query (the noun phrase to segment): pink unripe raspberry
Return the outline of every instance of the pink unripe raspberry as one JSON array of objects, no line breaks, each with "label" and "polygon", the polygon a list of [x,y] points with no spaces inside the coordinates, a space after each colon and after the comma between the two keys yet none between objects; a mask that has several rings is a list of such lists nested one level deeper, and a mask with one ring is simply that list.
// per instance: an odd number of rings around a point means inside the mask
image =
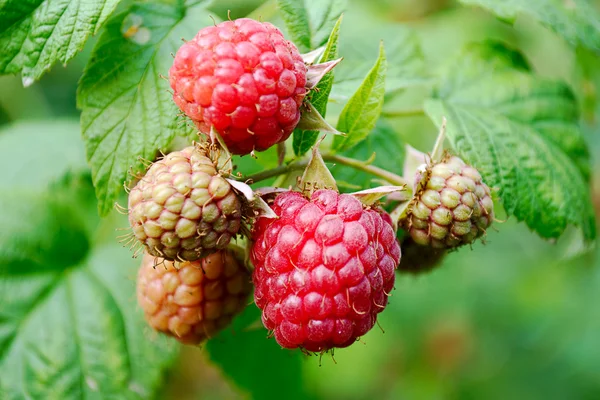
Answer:
[{"label": "pink unripe raspberry", "polygon": [[246,306],[251,288],[250,276],[247,270],[229,251],[223,250],[214,253],[198,261],[181,263],[176,265],[172,262],[145,253],[138,275],[137,286],[138,302],[144,312],[146,320],[153,329],[174,337],[180,342],[188,344],[197,344],[212,337],[217,332],[230,324],[233,317]]},{"label": "pink unripe raspberry", "polygon": [[189,147],[179,151],[170,153],[150,167],[145,175],[129,193],[129,221],[136,239],[144,245],[146,251],[152,255],[170,260],[194,261],[216,250],[224,249],[238,232],[241,225],[241,203],[229,182],[218,173],[212,160],[200,149]]},{"label": "pink unripe raspberry", "polygon": [[486,229],[492,224],[494,216],[492,200],[489,187],[484,183],[478,171],[459,158],[454,156],[428,167],[425,173],[428,178],[422,190],[416,193],[409,206],[407,216],[402,222],[403,227],[409,234],[416,244],[440,249],[451,248],[470,243],[484,234]]},{"label": "pink unripe raspberry", "polygon": [[185,114],[192,119],[203,133],[208,134],[212,126],[220,134],[231,152],[235,154],[247,154],[254,150],[261,151],[287,139],[300,120],[300,106],[306,94],[306,67],[296,46],[285,39],[280,31],[270,23],[262,23],[251,19],[243,18],[232,21],[227,21],[200,30],[194,39],[184,44],[178,51],[169,73],[175,101]]},{"label": "pink unripe raspberry", "polygon": [[262,319],[266,328],[273,331],[277,342],[284,348],[303,348],[309,351],[325,351],[334,347],[347,347],[374,326],[377,316],[387,305],[387,298],[394,285],[394,271],[400,260],[400,250],[389,216],[381,211],[365,208],[355,197],[330,190],[318,190],[308,199],[298,192],[287,192],[277,196],[272,207],[279,219],[259,217],[254,225],[251,258],[254,264],[253,281],[255,285],[255,302],[262,311]]}]

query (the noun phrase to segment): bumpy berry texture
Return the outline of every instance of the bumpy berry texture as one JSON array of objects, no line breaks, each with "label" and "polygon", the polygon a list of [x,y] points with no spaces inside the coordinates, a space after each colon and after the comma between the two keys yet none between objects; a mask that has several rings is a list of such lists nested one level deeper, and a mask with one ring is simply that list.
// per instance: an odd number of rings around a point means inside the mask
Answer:
[{"label": "bumpy berry texture", "polygon": [[370,330],[376,322],[377,314],[385,308],[395,280],[395,269],[400,259],[400,250],[389,216],[381,211],[365,208],[355,197],[330,190],[317,190],[309,200],[296,192],[287,192],[277,196],[272,207],[279,219],[259,217],[254,225],[251,257],[254,264],[255,303],[262,311],[262,319],[266,328],[273,331],[277,342],[284,348],[303,348],[309,351],[325,351],[334,347],[346,347]]},{"label": "bumpy berry texture", "polygon": [[408,237],[402,241],[401,246],[402,256],[401,261],[398,267],[398,271],[402,273],[419,274],[428,272],[440,265],[447,253],[447,250],[443,249],[437,249],[416,244],[412,238]]},{"label": "bumpy berry texture", "polygon": [[208,134],[212,125],[221,136],[233,154],[247,154],[254,150],[261,151],[287,139],[300,120],[300,107],[306,94],[306,67],[296,46],[285,39],[280,31],[270,23],[263,23],[249,19],[238,19],[234,21],[227,21],[200,30],[194,39],[184,44],[178,51],[169,73],[171,86],[174,91],[174,100],[184,113],[192,119],[203,133]]},{"label": "bumpy berry texture", "polygon": [[138,274],[137,287],[138,302],[144,312],[146,320],[152,328],[171,336],[186,344],[197,344],[212,337],[217,332],[230,324],[233,317],[241,311],[247,303],[251,288],[250,275],[243,265],[235,259],[229,251],[223,250],[214,253],[198,261],[176,264],[172,262],[145,254]]},{"label": "bumpy berry texture", "polygon": [[171,153],[151,166],[146,174],[129,193],[129,221],[135,236],[151,255],[173,260],[194,261],[213,251],[225,248],[241,227],[241,203],[228,182],[218,174],[212,161],[202,152],[190,146],[181,151]]},{"label": "bumpy berry texture", "polygon": [[[493,202],[490,195],[490,189],[482,180],[481,176],[476,169],[468,165],[458,157],[451,157],[435,165],[427,167],[425,174],[429,177],[426,184],[421,191],[417,193],[409,206],[407,218],[403,222],[404,228],[408,231],[414,242],[420,245],[436,248],[451,248],[470,243],[483,234],[493,221]],[[421,180],[419,174],[416,180]]]}]

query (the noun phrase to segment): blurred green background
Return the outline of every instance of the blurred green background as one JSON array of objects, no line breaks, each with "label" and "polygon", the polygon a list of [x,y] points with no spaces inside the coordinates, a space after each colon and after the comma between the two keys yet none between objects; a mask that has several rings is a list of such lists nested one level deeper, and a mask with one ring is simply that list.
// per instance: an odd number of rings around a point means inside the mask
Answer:
[{"label": "blurred green background", "polygon": [[[171,399],[248,398],[248,394],[233,381],[245,387],[263,387],[254,394],[261,398],[396,399],[400,398],[435,399],[474,398],[497,399],[600,399],[600,259],[598,250],[579,251],[576,235],[569,232],[556,243],[545,242],[513,219],[497,223],[484,243],[449,254],[441,267],[426,276],[398,276],[397,285],[386,311],[380,316],[379,325],[349,349],[336,351],[334,356],[308,357],[278,349],[273,339],[266,341],[264,331],[258,328],[249,333],[267,344],[254,349],[252,340],[234,340],[241,330],[214,339],[215,343],[202,349],[185,347],[173,369],[167,372],[159,398]],[[600,211],[600,129],[599,120],[600,60],[594,55],[570,48],[561,38],[527,17],[521,17],[511,26],[480,9],[461,7],[447,0],[351,0],[342,27],[342,40],[347,39],[340,55],[373,63],[379,39],[401,46],[394,37],[378,37],[369,30],[383,21],[416,31],[427,63],[432,70],[468,42],[498,38],[520,49],[541,76],[566,80],[576,92],[583,111],[583,122],[594,162],[593,193],[597,216]],[[31,87],[24,89],[18,77],[0,76],[0,130],[18,121],[42,121],[25,129],[43,130],[44,121],[57,119],[78,120],[75,97],[78,82],[95,40],[66,67],[58,66]],[[437,133],[428,118],[418,115],[397,115],[397,111],[417,108],[423,93],[416,89],[385,104],[386,128],[420,150],[428,151]],[[215,14],[225,18],[229,9],[232,18],[244,16],[260,5],[261,1],[231,0],[212,7]],[[117,241],[114,228],[127,224],[120,216],[112,215],[95,240]],[[272,352],[284,352],[295,368],[282,371],[280,366],[272,363]],[[371,53],[351,52],[357,34],[373,44]],[[130,279],[137,262],[124,253],[116,259],[131,266],[122,279]],[[257,13],[283,27],[268,4]],[[216,363],[209,360],[209,354],[224,347],[231,352]],[[252,305],[244,318],[251,322],[258,315]],[[300,380],[302,388],[286,385],[287,380]],[[333,104],[329,114],[333,119],[338,108]],[[218,364],[225,366],[226,375]]]}]

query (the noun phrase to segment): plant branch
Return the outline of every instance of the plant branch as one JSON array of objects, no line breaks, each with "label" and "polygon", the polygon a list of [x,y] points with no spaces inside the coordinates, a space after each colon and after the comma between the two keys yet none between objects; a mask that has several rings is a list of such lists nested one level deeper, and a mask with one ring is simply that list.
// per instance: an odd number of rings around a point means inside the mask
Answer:
[{"label": "plant branch", "polygon": [[282,166],[284,162],[286,154],[286,147],[284,142],[281,142],[277,144],[278,164],[278,166]]},{"label": "plant branch", "polygon": [[[405,185],[408,187],[410,186],[404,178],[398,175],[375,166],[371,165],[364,161],[342,156],[330,154],[323,154],[322,156],[325,161],[331,162],[350,167],[354,169],[359,170],[380,178],[388,182],[393,185],[400,186]],[[280,166],[254,174],[237,179],[242,180],[251,184],[256,183],[274,177],[288,173],[295,170],[300,170],[306,168],[308,164],[308,160],[301,160],[285,165]]]},{"label": "plant branch", "polygon": [[308,164],[308,160],[301,160],[303,161],[294,162],[286,165],[282,165],[272,169],[267,170],[241,178],[244,182],[254,183],[258,182],[274,177],[285,174],[292,171],[304,169]]},{"label": "plant branch", "polygon": [[344,165],[370,174],[378,177],[394,185],[400,186],[405,185],[409,186],[407,182],[403,177],[378,167],[366,164],[364,161],[354,159],[342,156],[329,154],[323,154],[323,158],[325,161],[329,161]]},{"label": "plant branch", "polygon": [[388,118],[398,118],[407,117],[424,116],[426,112],[422,109],[405,109],[401,110],[387,111],[383,110],[381,115]]}]

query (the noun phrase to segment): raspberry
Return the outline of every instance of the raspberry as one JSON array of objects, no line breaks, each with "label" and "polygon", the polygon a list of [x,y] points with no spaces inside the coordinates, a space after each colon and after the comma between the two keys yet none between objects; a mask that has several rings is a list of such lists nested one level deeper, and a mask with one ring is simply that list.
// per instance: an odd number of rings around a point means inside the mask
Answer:
[{"label": "raspberry", "polygon": [[347,347],[374,326],[377,316],[387,305],[387,297],[394,285],[394,271],[400,259],[400,250],[389,216],[382,211],[367,209],[354,197],[329,190],[318,190],[308,199],[296,192],[285,192],[275,198],[272,209],[281,218],[275,219],[259,217],[254,226],[251,256],[254,266],[255,302],[262,311],[262,319],[266,328],[273,331],[277,342],[284,348],[303,348],[309,351],[325,351],[335,347]]},{"label": "raspberry", "polygon": [[406,273],[418,274],[428,272],[437,267],[447,254],[447,250],[441,249],[437,249],[416,244],[409,236],[401,242],[402,259],[398,267],[398,271]]},{"label": "raspberry", "polygon": [[[493,202],[490,196],[490,189],[482,180],[481,176],[475,168],[467,165],[459,157],[451,157],[433,166],[428,166],[425,175],[428,179],[422,190],[416,193],[408,208],[407,218],[403,222],[403,226],[417,244],[437,248],[451,248],[470,243],[483,234],[493,221]],[[416,180],[421,180],[419,175]]]},{"label": "raspberry", "polygon": [[180,263],[177,267],[172,262],[145,254],[138,274],[137,287],[138,302],[144,312],[146,320],[153,329],[174,337],[180,342],[188,344],[197,344],[212,336],[221,329],[229,325],[233,317],[245,307],[251,288],[249,273],[234,257],[229,251],[222,250],[214,253],[200,260]]},{"label": "raspberry", "polygon": [[149,254],[171,260],[195,261],[212,251],[225,248],[241,227],[241,203],[227,181],[218,174],[212,161],[202,151],[189,147],[181,151],[171,153],[151,166],[144,177],[129,193],[129,221],[135,236],[145,247]]},{"label": "raspberry", "polygon": [[235,154],[247,154],[254,150],[262,151],[288,138],[300,120],[300,107],[306,94],[306,67],[296,46],[285,39],[280,31],[270,23],[263,23],[250,19],[245,18],[232,21],[227,21],[200,30],[194,39],[184,44],[178,51],[169,73],[174,100],[186,115],[191,118],[203,133],[208,134],[212,126],[220,134],[231,152]]}]

